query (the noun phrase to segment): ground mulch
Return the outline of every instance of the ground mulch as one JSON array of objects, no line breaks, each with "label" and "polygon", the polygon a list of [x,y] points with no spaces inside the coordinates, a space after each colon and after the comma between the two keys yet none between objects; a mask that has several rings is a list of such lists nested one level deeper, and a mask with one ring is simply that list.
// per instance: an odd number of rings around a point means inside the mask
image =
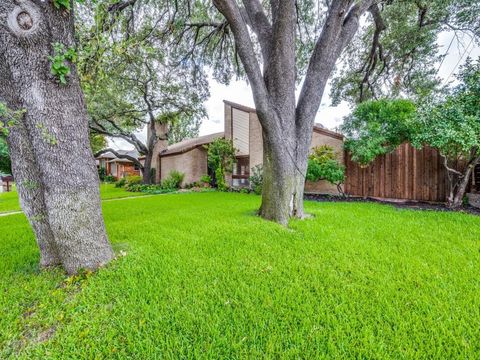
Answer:
[{"label": "ground mulch", "polygon": [[480,216],[480,209],[469,205],[465,205],[458,209],[454,209],[448,208],[445,204],[424,202],[420,201],[387,200],[374,198],[350,197],[352,196],[344,197],[334,195],[312,194],[306,194],[304,199],[319,202],[351,202],[374,203],[391,205],[400,209],[405,209],[425,211],[461,212]]}]

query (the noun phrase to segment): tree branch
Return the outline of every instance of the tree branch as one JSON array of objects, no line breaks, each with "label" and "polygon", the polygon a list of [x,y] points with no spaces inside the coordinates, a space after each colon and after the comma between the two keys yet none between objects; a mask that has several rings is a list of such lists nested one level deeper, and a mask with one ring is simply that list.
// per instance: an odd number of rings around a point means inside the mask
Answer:
[{"label": "tree branch", "polygon": [[358,2],[352,6],[351,0],[339,0],[337,1],[332,1],[326,21],[321,34],[317,42],[308,67],[306,75],[297,106],[297,133],[304,133],[313,126],[314,119],[320,105],[323,94],[326,84],[338,58],[356,33],[359,25],[359,18],[374,2],[374,0],[365,0]]},{"label": "tree branch", "polygon": [[108,149],[104,149],[98,152],[94,155],[95,158],[99,157],[101,155],[109,152],[113,154],[118,158],[125,159],[132,161],[134,163],[139,166],[139,168],[143,171],[144,168],[140,161],[136,158],[126,154],[121,154],[119,153],[115,150],[111,148],[106,148]]},{"label": "tree branch", "polygon": [[[273,109],[268,100],[268,94],[260,67],[254,51],[254,46],[247,27],[239,8],[234,0],[213,0],[214,5],[226,19],[230,25],[235,39],[236,49],[241,59],[248,78],[251,84],[254,95],[256,107],[259,114],[259,118],[268,123],[273,121],[266,115]],[[266,124],[262,124],[265,130],[271,127]]]}]

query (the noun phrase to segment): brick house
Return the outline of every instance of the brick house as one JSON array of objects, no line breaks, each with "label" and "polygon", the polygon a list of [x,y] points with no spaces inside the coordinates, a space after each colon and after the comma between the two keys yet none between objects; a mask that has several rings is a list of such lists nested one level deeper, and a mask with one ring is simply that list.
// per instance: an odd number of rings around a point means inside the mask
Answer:
[{"label": "brick house", "polygon": [[[231,186],[247,186],[251,169],[257,165],[261,165],[263,161],[263,153],[262,130],[255,109],[224,100],[224,132],[212,134],[191,139],[167,146],[165,141],[160,141],[155,148],[156,155],[153,162],[157,182],[165,179],[172,170],[177,170],[185,174],[184,184],[192,183],[200,180],[202,175],[210,174],[207,163],[207,151],[204,147],[218,137],[224,137],[233,141],[234,148],[238,149],[236,165],[233,172],[228,179]],[[343,135],[323,128],[320,124],[316,124],[313,130],[311,146],[330,145],[336,150],[340,161],[344,163],[343,144]],[[334,194],[338,192],[336,187],[324,181],[313,183],[306,182],[306,191],[311,192]]]},{"label": "brick house", "polygon": [[[136,175],[141,175],[139,167],[131,161],[126,159],[118,158],[113,154],[108,152],[103,154],[96,158],[97,166],[99,169],[104,168],[107,176],[113,176],[117,179],[123,178],[127,176]],[[139,154],[134,150],[118,150],[118,153],[122,154],[126,154],[133,157],[138,158]]]}]

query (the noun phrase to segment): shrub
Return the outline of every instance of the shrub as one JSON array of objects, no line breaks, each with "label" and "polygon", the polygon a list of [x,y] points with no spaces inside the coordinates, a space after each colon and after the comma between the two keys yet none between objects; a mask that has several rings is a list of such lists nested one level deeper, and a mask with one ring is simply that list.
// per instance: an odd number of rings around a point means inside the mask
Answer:
[{"label": "shrub", "polygon": [[103,182],[104,180],[105,182],[106,173],[106,169],[103,167],[102,167],[98,168],[98,170],[99,180]]},{"label": "shrub", "polygon": [[126,183],[126,179],[124,178],[121,179],[115,182],[115,186],[116,188],[120,188],[125,187]]},{"label": "shrub", "polygon": [[131,175],[133,176],[127,176],[126,179],[126,183],[131,185],[138,184],[142,184],[143,182],[143,178],[141,176],[135,175]]},{"label": "shrub", "polygon": [[306,179],[314,182],[322,180],[325,180],[337,186],[337,188],[340,194],[345,195],[341,186],[345,179],[345,167],[338,162],[333,148],[327,145],[323,145],[315,147],[313,152],[309,157]]},{"label": "shrub", "polygon": [[104,182],[109,183],[114,183],[116,181],[115,177],[111,175],[108,175],[104,177]]},{"label": "shrub", "polygon": [[180,172],[176,170],[172,170],[169,174],[168,177],[161,182],[161,187],[164,189],[176,189],[180,188],[181,185],[185,176],[185,174]]},{"label": "shrub", "polygon": [[249,178],[250,186],[251,190],[256,194],[259,195],[262,193],[263,181],[263,166],[261,165],[256,165],[256,166],[252,168],[252,174]]},{"label": "shrub", "polygon": [[236,150],[233,145],[233,141],[222,138],[217,138],[210,144],[206,147],[208,151],[208,163],[209,167],[215,171],[215,175],[217,186],[219,190],[224,191],[228,190],[228,187],[225,181],[225,174],[233,172],[233,166],[236,160]]},{"label": "shrub", "polygon": [[206,184],[210,185],[211,183],[211,177],[208,175],[203,175],[200,179],[200,183]]},{"label": "shrub", "polygon": [[130,192],[140,192],[150,194],[157,194],[168,193],[176,191],[176,189],[168,188],[163,188],[162,185],[156,185],[136,184],[127,184],[125,187],[126,190]]}]

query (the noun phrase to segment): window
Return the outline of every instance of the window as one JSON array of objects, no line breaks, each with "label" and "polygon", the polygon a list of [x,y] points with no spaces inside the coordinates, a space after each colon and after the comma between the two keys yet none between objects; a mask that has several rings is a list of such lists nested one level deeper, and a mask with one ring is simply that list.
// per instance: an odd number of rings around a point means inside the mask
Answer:
[{"label": "window", "polygon": [[233,170],[232,177],[232,185],[235,187],[245,187],[249,186],[250,168],[249,163],[249,156],[239,156],[235,165]]}]

